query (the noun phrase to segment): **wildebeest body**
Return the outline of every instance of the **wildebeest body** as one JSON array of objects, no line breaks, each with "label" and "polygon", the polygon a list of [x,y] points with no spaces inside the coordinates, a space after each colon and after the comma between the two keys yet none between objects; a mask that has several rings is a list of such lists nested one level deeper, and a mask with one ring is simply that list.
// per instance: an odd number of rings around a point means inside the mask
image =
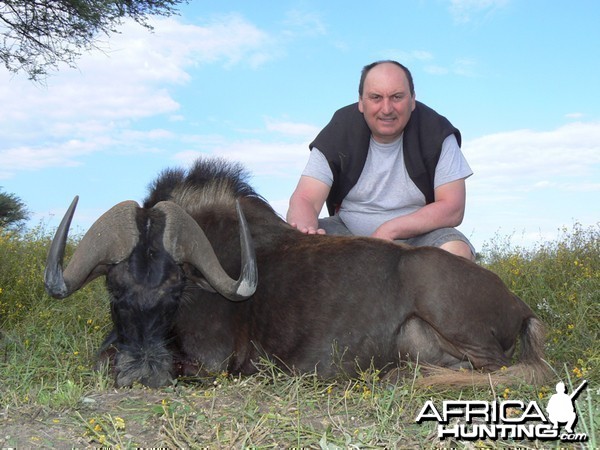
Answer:
[{"label": "wildebeest body", "polygon": [[[300,235],[294,230],[286,230],[278,236],[269,235],[268,246],[261,246],[261,236],[255,236],[258,267],[269,267],[253,296],[247,303],[234,304],[221,301],[216,294],[200,294],[204,301],[186,303],[179,315],[177,332],[190,359],[202,361],[209,370],[230,370],[250,373],[256,370],[253,364],[261,356],[270,355],[288,367],[304,372],[316,370],[327,377],[343,370],[353,375],[358,367],[394,367],[400,357],[410,354],[414,360],[420,352],[422,362],[455,366],[470,359],[475,366],[493,370],[509,364],[514,344],[524,320],[533,316],[530,310],[489,272],[475,266],[474,280],[465,280],[461,268],[474,265],[435,249],[420,249],[417,253],[408,248],[399,251],[397,244],[363,238]],[[445,339],[425,356],[429,342],[419,342],[412,323],[419,320]],[[232,223],[229,241],[230,254],[235,254],[238,245],[235,239],[236,226]],[[479,277],[490,278],[483,285],[492,283],[494,292],[486,292],[478,284]],[[215,333],[221,334],[221,339],[205,344],[201,341]],[[209,363],[203,358],[220,347],[222,351]],[[222,261],[227,258],[222,245],[216,251]],[[452,269],[444,264],[446,257],[452,260]],[[463,298],[478,300],[465,305]],[[210,227],[202,226],[211,239]],[[227,336],[239,336],[235,342]],[[198,329],[211,331],[199,334]]]},{"label": "wildebeest body", "polygon": [[[542,326],[529,307],[507,289],[497,276],[480,266],[436,248],[413,248],[382,240],[360,237],[304,235],[285,223],[246,183],[238,166],[203,159],[188,171],[165,171],[152,186],[143,208],[135,208],[137,234],[131,255],[121,261],[107,265],[105,272],[115,327],[101,353],[111,359],[119,386],[139,381],[150,386],[164,385],[177,375],[195,375],[225,371],[247,374],[255,372],[260,358],[266,358],[291,371],[315,372],[326,377],[342,372],[352,375],[371,366],[386,370],[397,366],[401,360],[414,360],[441,367],[495,370],[509,365],[518,336],[523,339],[522,367],[540,371],[543,351]],[[164,240],[168,213],[157,207],[161,202],[176,203],[201,227],[224,270],[233,280],[241,274],[240,220],[234,203],[238,200],[252,237],[259,277],[255,292],[245,301],[230,301],[214,291],[198,268],[174,259],[169,242]],[[172,237],[187,246],[188,235]]]}]

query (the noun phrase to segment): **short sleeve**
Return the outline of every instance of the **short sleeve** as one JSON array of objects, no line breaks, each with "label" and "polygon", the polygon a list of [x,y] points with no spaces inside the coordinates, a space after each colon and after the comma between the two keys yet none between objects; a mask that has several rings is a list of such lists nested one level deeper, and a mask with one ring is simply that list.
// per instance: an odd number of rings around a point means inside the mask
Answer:
[{"label": "short sleeve", "polygon": [[443,142],[440,158],[436,167],[434,186],[434,190],[445,184],[461,179],[469,178],[473,173],[460,148],[454,134],[450,134]]},{"label": "short sleeve", "polygon": [[301,176],[306,176],[317,179],[331,187],[333,183],[333,175],[331,169],[327,160],[323,153],[316,148],[313,148],[310,153],[310,157],[304,170]]}]

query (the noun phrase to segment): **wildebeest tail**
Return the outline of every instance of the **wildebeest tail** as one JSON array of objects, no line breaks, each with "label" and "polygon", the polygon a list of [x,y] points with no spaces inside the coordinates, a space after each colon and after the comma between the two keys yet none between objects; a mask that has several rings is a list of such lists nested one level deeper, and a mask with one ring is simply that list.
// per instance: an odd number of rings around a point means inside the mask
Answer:
[{"label": "wildebeest tail", "polygon": [[545,335],[545,328],[542,322],[536,317],[528,317],[523,323],[520,335],[521,350],[518,362],[514,365],[490,372],[485,372],[474,370],[456,370],[438,367],[422,367],[423,377],[416,379],[416,384],[423,386],[442,386],[457,387],[495,385],[515,385],[520,384],[541,385],[553,376],[549,366],[544,359]]},{"label": "wildebeest tail", "polygon": [[524,321],[521,333],[521,352],[519,362],[518,364],[527,366],[536,367],[539,365],[545,369],[545,372],[549,372],[548,367],[544,361],[545,334],[545,328],[542,322],[536,317],[530,317]]}]

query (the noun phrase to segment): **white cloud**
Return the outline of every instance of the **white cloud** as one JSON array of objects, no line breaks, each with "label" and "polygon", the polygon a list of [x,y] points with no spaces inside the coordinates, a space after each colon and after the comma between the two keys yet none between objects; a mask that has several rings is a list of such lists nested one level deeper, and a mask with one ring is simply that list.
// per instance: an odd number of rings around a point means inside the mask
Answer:
[{"label": "white cloud", "polygon": [[477,176],[471,183],[484,186],[496,193],[505,191],[526,190],[541,186],[540,183],[551,183],[558,188],[566,186],[561,180],[579,178],[583,182],[593,174],[594,167],[600,165],[600,122],[578,122],[563,126],[551,131],[542,131],[522,130],[493,134],[463,143],[463,150],[470,164]]},{"label": "white cloud", "polygon": [[197,158],[208,154],[221,157],[231,161],[241,162],[254,176],[298,177],[305,165],[309,155],[308,142],[291,143],[275,142],[267,142],[256,140],[243,140],[223,143],[222,145],[214,145],[208,150],[203,149],[189,150],[176,153],[172,158],[182,164],[189,164]]},{"label": "white cloud", "polygon": [[452,70],[454,74],[461,76],[472,77],[477,75],[476,71],[477,63],[473,59],[469,58],[460,58],[455,61],[453,65],[453,69]]},{"label": "white cloud", "polygon": [[296,179],[300,174],[308,159],[309,154],[308,143],[320,132],[320,127],[304,123],[266,117],[264,128],[252,130],[244,130],[245,134],[258,137],[250,139],[229,139],[225,136],[215,135],[187,135],[182,138],[188,149],[176,153],[173,157],[176,161],[188,165],[197,158],[208,154],[221,157],[231,161],[241,162],[254,175],[259,176],[292,177]]},{"label": "white cloud", "polygon": [[458,58],[448,67],[435,63],[431,63],[424,66],[424,72],[434,75],[443,75],[452,74],[463,77],[473,77],[477,76],[477,62],[470,58]]},{"label": "white cloud", "polygon": [[406,65],[417,61],[418,62],[430,61],[434,59],[433,53],[425,50],[416,50],[406,51],[389,49],[389,50],[380,51],[379,54],[382,59],[391,59],[396,60]]},{"label": "white cloud", "polygon": [[378,53],[382,59],[392,59],[400,62],[408,66],[416,66],[420,64],[425,72],[434,75],[443,75],[452,74],[460,76],[472,77],[477,75],[477,61],[472,58],[465,57],[457,58],[452,62],[447,64],[440,63],[432,52],[424,50],[414,50],[410,51],[394,50],[388,50]]},{"label": "white cloud", "polygon": [[304,137],[308,139],[316,136],[320,129],[319,127],[313,125],[301,123],[296,123],[288,121],[284,121],[268,118],[266,118],[266,131],[273,131],[284,135],[298,137]]},{"label": "white cloud", "polygon": [[472,21],[475,16],[479,17],[483,16],[487,16],[504,7],[508,4],[510,0],[450,0],[449,10],[455,22],[460,23],[466,23]]},{"label": "white cloud", "polygon": [[494,134],[464,142],[463,151],[475,174],[467,182],[467,208],[463,231],[472,233],[475,246],[480,248],[484,236],[513,234],[513,243],[528,246],[550,236],[555,237],[559,227],[572,225],[576,220],[589,225],[599,219],[593,206],[600,191],[600,122],[580,122],[565,125],[549,131],[520,130]]},{"label": "white cloud", "polygon": [[0,159],[2,163],[2,178],[10,177],[17,170],[32,170],[63,165],[76,165],[79,157],[94,151],[107,150],[109,145],[124,144],[169,137],[169,132],[157,129],[141,132],[131,130],[135,120],[169,114],[175,120],[181,120],[180,107],[169,88],[189,82],[190,76],[188,70],[195,66],[209,64],[258,66],[271,58],[276,51],[270,36],[238,15],[227,15],[214,18],[201,26],[185,24],[174,18],[158,18],[152,21],[154,33],[132,22],[126,22],[109,41],[100,44],[101,49],[85,54],[78,62],[79,70],[65,69],[49,78],[46,86],[35,85],[21,77],[12,77],[5,71],[0,71],[0,93],[3,103],[0,113]]},{"label": "white cloud", "polygon": [[95,150],[94,145],[77,140],[70,140],[59,145],[55,146],[25,147],[18,147],[0,150],[0,158],[3,162],[3,173],[0,173],[0,178],[11,178],[14,171],[25,170],[35,170],[47,167],[54,167],[67,166],[71,167],[79,165],[77,157],[91,152]]},{"label": "white cloud", "polygon": [[290,36],[306,35],[307,36],[315,36],[326,35],[327,29],[321,17],[317,13],[296,9],[286,12],[286,17],[283,23],[286,28],[283,34]]},{"label": "white cloud", "polygon": [[448,68],[438,65],[431,64],[424,67],[425,72],[434,75],[445,75],[449,73],[450,71]]},{"label": "white cloud", "polygon": [[600,192],[600,183],[588,182],[582,183],[564,183],[560,185],[560,188],[566,191],[571,192]]}]

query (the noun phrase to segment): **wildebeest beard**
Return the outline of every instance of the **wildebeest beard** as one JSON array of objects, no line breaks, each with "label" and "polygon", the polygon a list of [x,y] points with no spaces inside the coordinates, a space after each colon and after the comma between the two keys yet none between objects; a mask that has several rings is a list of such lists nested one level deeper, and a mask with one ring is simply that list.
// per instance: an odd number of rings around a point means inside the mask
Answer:
[{"label": "wildebeest beard", "polygon": [[117,386],[131,386],[135,381],[150,387],[159,387],[170,383],[173,378],[173,357],[169,347],[172,340],[172,330],[173,318],[181,300],[185,283],[181,268],[176,263],[164,250],[161,240],[164,224],[164,218],[157,214],[150,218],[140,214],[138,225],[140,240],[127,261],[110,269],[107,275],[107,285],[111,298],[111,313],[115,328],[103,346],[113,358],[113,369]]}]

